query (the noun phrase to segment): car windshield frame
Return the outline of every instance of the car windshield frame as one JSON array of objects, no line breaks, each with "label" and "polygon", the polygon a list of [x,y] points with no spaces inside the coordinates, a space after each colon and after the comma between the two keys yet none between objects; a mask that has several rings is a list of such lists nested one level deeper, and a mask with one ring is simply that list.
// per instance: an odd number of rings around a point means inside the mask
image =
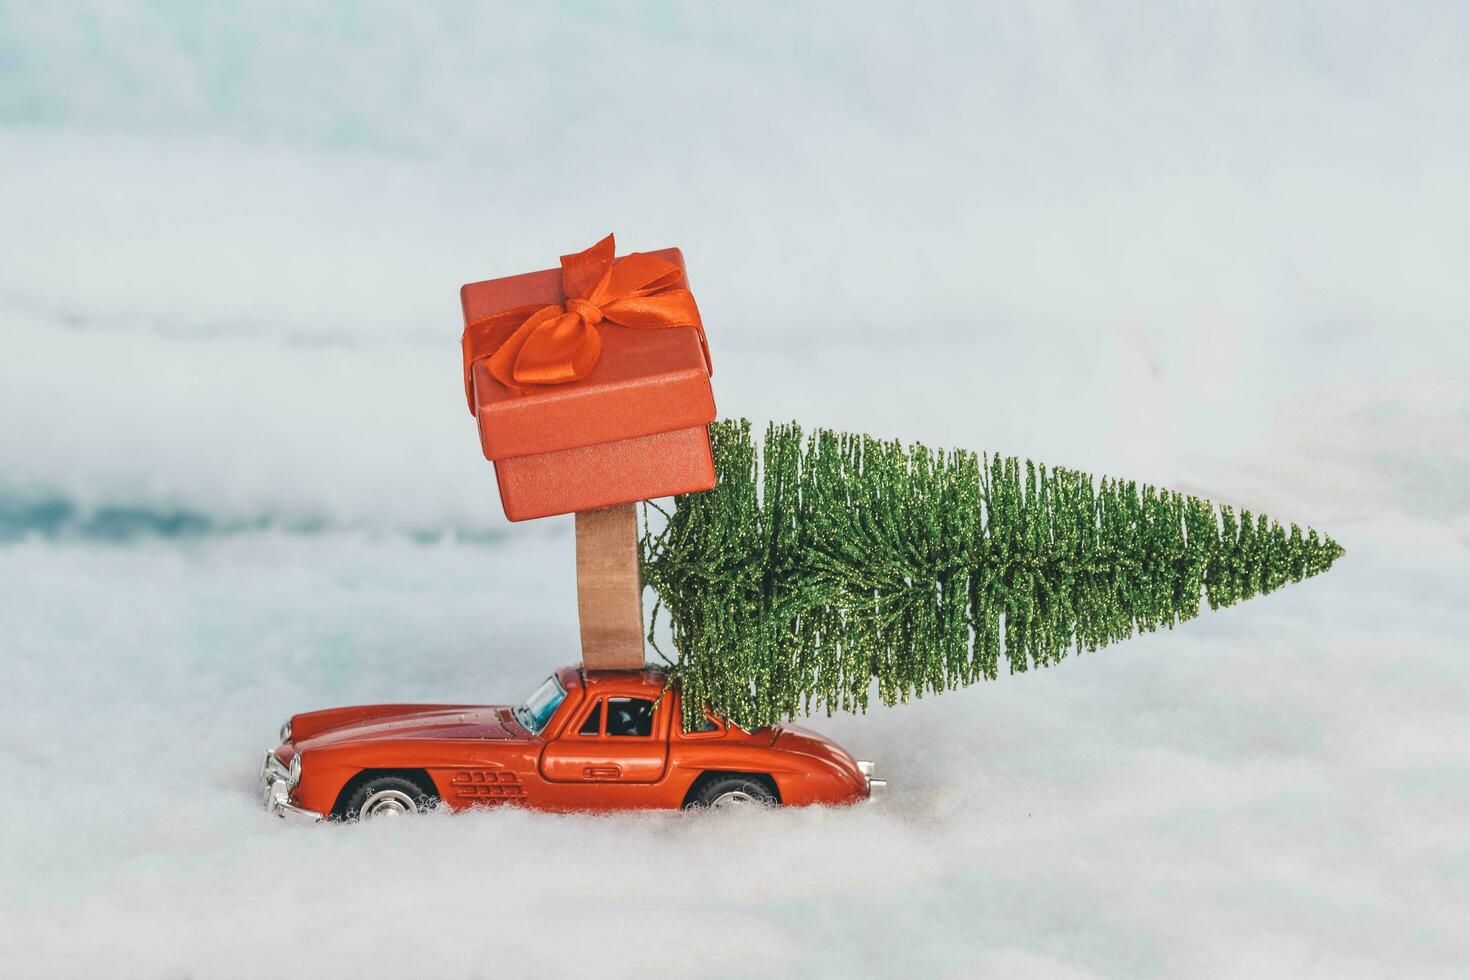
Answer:
[{"label": "car windshield frame", "polygon": [[548,677],[527,699],[526,702],[512,709],[518,722],[533,735],[539,735],[544,731],[551,718],[566,699],[568,692],[555,674]]}]

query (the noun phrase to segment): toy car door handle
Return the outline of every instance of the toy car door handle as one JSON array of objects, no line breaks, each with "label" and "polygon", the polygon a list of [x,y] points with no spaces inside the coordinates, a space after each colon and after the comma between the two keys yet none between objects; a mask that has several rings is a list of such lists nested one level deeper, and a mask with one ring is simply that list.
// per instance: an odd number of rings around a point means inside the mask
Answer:
[{"label": "toy car door handle", "polygon": [[592,780],[605,779],[618,779],[621,775],[621,767],[614,765],[603,765],[601,766],[589,766],[584,768],[583,772],[584,778]]}]

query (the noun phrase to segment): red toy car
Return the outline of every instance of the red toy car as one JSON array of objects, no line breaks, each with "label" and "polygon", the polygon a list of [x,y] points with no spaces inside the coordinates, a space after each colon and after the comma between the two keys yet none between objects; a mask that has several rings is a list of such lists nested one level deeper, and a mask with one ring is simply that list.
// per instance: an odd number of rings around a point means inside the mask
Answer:
[{"label": "red toy car", "polygon": [[442,801],[454,810],[483,805],[511,804],[555,811],[597,811],[757,804],[772,805],[849,804],[867,799],[886,782],[872,778],[873,763],[857,760],[833,742],[813,732],[786,726],[746,732],[709,714],[697,731],[683,732],[678,689],[662,671],[594,672],[568,666],[554,673],[521,706],[385,705],[337,708],[294,715],[281,729],[281,746],[266,753],[261,775],[262,802],[267,810],[293,820],[361,819],[418,813]]}]

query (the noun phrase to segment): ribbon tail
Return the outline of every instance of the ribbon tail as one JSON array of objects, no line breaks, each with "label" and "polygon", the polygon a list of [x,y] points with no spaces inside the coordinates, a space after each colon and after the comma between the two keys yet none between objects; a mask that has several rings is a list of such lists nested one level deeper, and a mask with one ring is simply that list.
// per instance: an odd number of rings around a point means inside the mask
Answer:
[{"label": "ribbon tail", "polygon": [[671,289],[657,294],[644,296],[638,295],[620,298],[605,304],[602,309],[605,318],[622,326],[637,329],[659,329],[680,326],[701,326],[701,318],[693,297],[689,290]]}]

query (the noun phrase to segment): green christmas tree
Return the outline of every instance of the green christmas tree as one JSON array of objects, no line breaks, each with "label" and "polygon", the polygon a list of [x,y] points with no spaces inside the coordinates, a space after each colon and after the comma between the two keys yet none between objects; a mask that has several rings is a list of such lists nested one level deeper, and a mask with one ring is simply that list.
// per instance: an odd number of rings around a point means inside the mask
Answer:
[{"label": "green christmas tree", "polygon": [[664,527],[643,540],[643,575],[669,616],[687,712],[705,703],[748,731],[809,712],[865,711],[874,679],[881,702],[891,704],[997,677],[1002,661],[1012,673],[1196,617],[1204,600],[1217,609],[1325,571],[1343,551],[1331,538],[1171,491],[1000,456],[938,450],[819,429],[805,438],[796,424],[770,426],[759,454],[746,421],[725,421],[710,427],[718,481],[713,491],[679,497]]}]

